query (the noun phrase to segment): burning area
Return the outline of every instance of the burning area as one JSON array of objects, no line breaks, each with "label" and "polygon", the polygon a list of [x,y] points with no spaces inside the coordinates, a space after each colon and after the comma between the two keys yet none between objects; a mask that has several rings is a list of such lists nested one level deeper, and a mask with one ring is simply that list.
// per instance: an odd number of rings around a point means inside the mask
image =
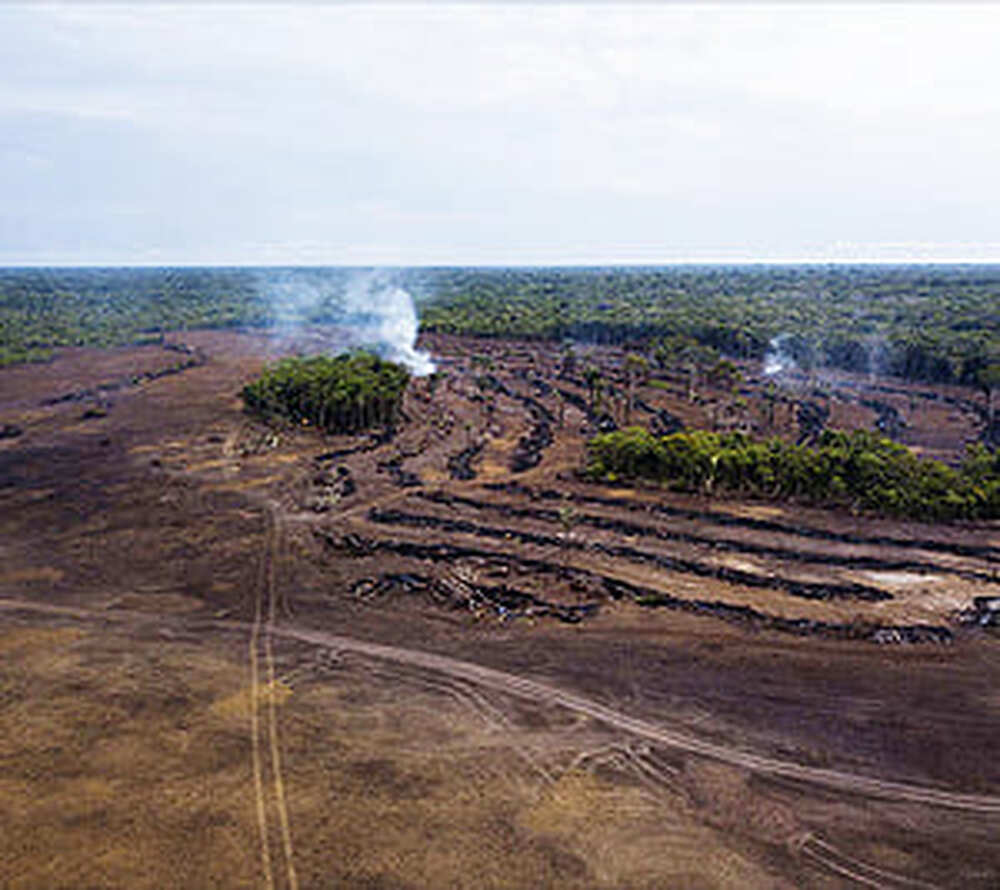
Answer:
[{"label": "burning area", "polygon": [[405,365],[414,376],[421,377],[434,373],[435,366],[430,354],[417,349],[418,317],[412,295],[395,281],[391,273],[378,270],[357,270],[292,269],[259,271],[256,286],[269,307],[272,339],[283,352],[333,354],[354,348],[366,348],[386,359]]}]

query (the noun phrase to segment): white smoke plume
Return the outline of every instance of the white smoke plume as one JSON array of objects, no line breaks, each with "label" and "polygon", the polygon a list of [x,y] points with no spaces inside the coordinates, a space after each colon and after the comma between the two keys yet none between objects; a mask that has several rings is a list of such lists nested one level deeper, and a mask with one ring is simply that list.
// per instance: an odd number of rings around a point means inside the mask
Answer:
[{"label": "white smoke plume", "polygon": [[260,287],[268,302],[272,333],[284,349],[314,352],[318,351],[337,352],[360,346],[370,348],[385,358],[406,365],[415,376],[425,376],[436,371],[430,354],[415,348],[418,331],[418,318],[412,296],[388,274],[379,271],[304,269],[270,270],[263,275]]},{"label": "white smoke plume", "polygon": [[345,295],[344,309],[349,324],[369,333],[369,340],[385,357],[407,366],[415,376],[427,376],[436,370],[429,353],[417,350],[415,346],[418,334],[418,318],[411,293],[375,272],[354,277],[349,283]]},{"label": "white smoke plume", "polygon": [[770,340],[769,347],[764,359],[764,367],[763,371],[766,376],[776,376],[788,371],[797,369],[798,365],[788,346],[790,338],[789,334],[780,334]]}]

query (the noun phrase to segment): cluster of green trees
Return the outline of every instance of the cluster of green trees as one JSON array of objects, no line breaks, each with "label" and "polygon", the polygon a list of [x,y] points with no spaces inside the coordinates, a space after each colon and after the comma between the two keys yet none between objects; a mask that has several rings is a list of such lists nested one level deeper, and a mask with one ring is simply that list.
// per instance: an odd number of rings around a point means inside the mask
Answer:
[{"label": "cluster of green trees", "polygon": [[598,435],[588,443],[587,475],[596,480],[638,479],[658,482],[677,490],[708,493],[728,492],[772,499],[792,499],[805,503],[869,511],[877,514],[928,520],[1000,519],[1000,453],[991,453],[981,446],[971,447],[962,466],[956,469],[936,460],[922,460],[905,447],[868,431],[824,431],[816,447],[797,446],[778,439],[755,440],[742,433],[719,434],[695,429],[658,438],[639,427]]},{"label": "cluster of green trees", "polygon": [[286,358],[266,367],[260,377],[243,389],[242,396],[248,410],[269,421],[279,420],[299,424],[311,424],[331,433],[349,433],[376,426],[394,426],[410,374],[406,368],[365,351],[358,351],[333,357],[321,356]]}]

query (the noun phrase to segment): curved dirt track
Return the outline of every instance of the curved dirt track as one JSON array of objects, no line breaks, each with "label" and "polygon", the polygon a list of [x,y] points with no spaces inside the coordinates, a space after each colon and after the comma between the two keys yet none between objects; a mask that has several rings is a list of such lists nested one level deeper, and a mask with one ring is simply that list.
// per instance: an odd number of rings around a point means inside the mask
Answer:
[{"label": "curved dirt track", "polygon": [[[275,624],[269,629],[272,635],[336,650],[352,652],[377,659],[410,665],[451,676],[528,700],[563,707],[635,736],[679,750],[699,755],[760,774],[781,777],[835,790],[893,801],[913,803],[992,815],[1000,815],[1000,796],[967,794],[839,771],[806,766],[760,755],[697,738],[621,712],[571,692],[533,680],[470,662],[424,651],[382,644],[297,626]],[[33,603],[25,600],[0,599],[0,610],[33,611],[102,620],[150,619],[146,613],[118,611],[114,617],[97,611]],[[198,624],[230,630],[247,630],[247,622],[220,620]]]},{"label": "curved dirt track", "polygon": [[797,780],[841,791],[892,800],[931,805],[987,814],[1000,814],[1000,797],[957,793],[832,770],[810,767],[758,755],[695,738],[628,715],[572,693],[535,681],[469,662],[427,652],[368,642],[333,634],[291,626],[275,626],[272,631],[276,635],[318,645],[412,665],[462,678],[519,697],[560,706],[586,715],[605,724],[651,741],[759,773]]}]

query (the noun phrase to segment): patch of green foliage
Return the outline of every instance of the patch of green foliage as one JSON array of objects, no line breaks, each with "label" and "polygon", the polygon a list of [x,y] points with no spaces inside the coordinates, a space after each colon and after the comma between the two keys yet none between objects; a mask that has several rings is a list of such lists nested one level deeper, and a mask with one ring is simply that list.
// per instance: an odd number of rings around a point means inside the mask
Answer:
[{"label": "patch of green foliage", "polygon": [[779,439],[755,440],[742,433],[717,433],[695,430],[657,437],[639,427],[594,436],[588,444],[587,474],[595,480],[650,480],[680,491],[712,493],[722,492],[868,511],[876,514],[925,520],[1000,519],[1000,455],[979,446],[970,447],[963,465],[956,469],[936,460],[922,460],[904,446],[866,431],[825,431],[814,448],[786,443]]},{"label": "patch of green foliage", "polygon": [[10,347],[0,346],[0,367],[12,365],[31,363],[40,363],[50,361],[53,355],[52,350],[39,348],[23,349],[16,347]]},{"label": "patch of green foliage", "polygon": [[286,358],[266,367],[258,379],[244,387],[242,394],[247,410],[267,420],[313,425],[330,433],[350,433],[376,426],[392,426],[396,421],[401,400],[409,380],[409,370],[363,350],[333,357],[321,356]]},{"label": "patch of green foliage", "polygon": [[219,328],[268,324],[270,308],[258,293],[253,270],[225,269],[109,268],[38,268],[30,269],[0,269],[0,365],[47,358],[53,348],[72,346],[104,347],[139,342],[156,342],[160,332],[196,328]]}]

